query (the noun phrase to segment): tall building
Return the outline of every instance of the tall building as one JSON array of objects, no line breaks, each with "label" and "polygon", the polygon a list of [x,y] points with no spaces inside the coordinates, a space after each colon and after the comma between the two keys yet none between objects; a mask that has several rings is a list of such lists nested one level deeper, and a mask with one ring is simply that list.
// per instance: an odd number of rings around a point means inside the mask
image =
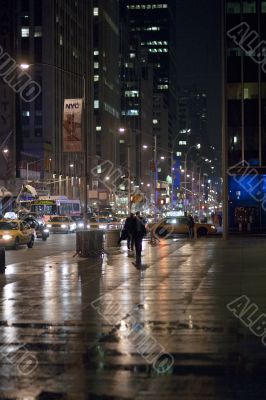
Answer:
[{"label": "tall building", "polygon": [[228,156],[228,168],[226,172],[228,177],[229,215],[229,229],[248,232],[265,230],[266,226],[265,198],[266,192],[266,96],[265,49],[266,23],[266,2],[262,0],[224,1],[224,62],[225,66],[224,77],[224,147]]},{"label": "tall building", "polygon": [[[152,106],[152,125],[153,135],[156,136],[158,149],[165,152],[166,156],[169,155],[172,148],[172,140],[176,132],[176,53],[175,49],[176,39],[175,23],[176,7],[176,2],[168,0],[163,2],[158,0],[153,1],[145,0],[140,1],[136,0],[126,0],[125,3],[129,13],[130,35],[130,41],[132,53],[137,49],[138,43],[147,53],[147,62],[151,64],[153,68],[153,85]],[[170,171],[170,156],[169,163],[159,164],[160,177],[165,180]]]},{"label": "tall building", "polygon": [[117,151],[118,135],[120,123],[120,93],[119,70],[119,46],[120,42],[119,33],[119,2],[116,0],[94,0],[93,5],[93,27],[94,31],[93,46],[93,61],[94,79],[94,101],[93,105],[94,111],[94,127],[96,139],[96,154],[100,159],[109,160],[116,165],[118,158]]},{"label": "tall building", "polygon": [[[92,92],[89,88],[91,77],[90,71],[92,47],[90,43],[92,24],[92,3],[87,0],[76,1],[52,0],[12,0],[7,3],[12,9],[12,17],[8,22],[10,38],[15,38],[7,43],[2,40],[3,30],[0,35],[2,43],[6,45],[5,51],[12,56],[17,64],[15,80],[18,79],[20,64],[25,64],[29,66],[25,72],[40,88],[40,93],[28,100],[19,93],[15,95],[14,90],[6,85],[1,85],[1,90],[8,91],[10,96],[16,104],[16,117],[13,121],[16,128],[16,147],[17,183],[21,182],[27,178],[31,180],[54,178],[57,182],[57,194],[78,195],[78,178],[84,173],[80,153],[63,153],[63,116],[64,98],[83,98],[83,77],[86,77],[87,93]],[[91,149],[91,133],[90,124],[92,120],[91,115],[88,119],[88,130],[86,134],[88,138],[88,148]],[[91,108],[91,100],[88,95],[88,103],[87,118]],[[66,178],[71,178],[71,191]],[[1,8],[0,12],[2,18],[6,11]]]}]

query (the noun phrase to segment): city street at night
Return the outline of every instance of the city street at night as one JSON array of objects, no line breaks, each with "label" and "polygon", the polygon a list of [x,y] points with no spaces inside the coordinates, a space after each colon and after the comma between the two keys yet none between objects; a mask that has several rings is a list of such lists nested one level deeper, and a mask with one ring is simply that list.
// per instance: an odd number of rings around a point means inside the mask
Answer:
[{"label": "city street at night", "polygon": [[[145,241],[142,269],[135,268],[124,246],[119,249],[111,249],[103,259],[88,260],[73,258],[73,251],[59,252],[60,241],[70,247],[73,240],[72,235],[53,235],[54,243],[44,257],[41,249],[38,258],[7,266],[6,274],[1,276],[1,344],[2,364],[0,372],[1,389],[0,398],[5,399],[180,399],[262,399],[265,387],[265,365],[263,361],[265,349],[260,337],[256,335],[230,311],[227,305],[243,294],[259,307],[259,315],[266,311],[265,285],[266,281],[264,239],[231,239],[227,243],[217,238],[206,238],[190,241],[186,239],[161,241],[157,247],[152,247]],[[156,350],[163,355],[165,365],[156,362]],[[45,248],[46,244],[40,243],[34,250]],[[11,254],[31,253],[25,249]],[[146,341],[151,341],[152,345],[145,346]],[[136,341],[136,332],[141,336]]]},{"label": "city street at night", "polygon": [[266,391],[266,27],[266,0],[0,0],[0,201],[0,400],[264,400]]}]

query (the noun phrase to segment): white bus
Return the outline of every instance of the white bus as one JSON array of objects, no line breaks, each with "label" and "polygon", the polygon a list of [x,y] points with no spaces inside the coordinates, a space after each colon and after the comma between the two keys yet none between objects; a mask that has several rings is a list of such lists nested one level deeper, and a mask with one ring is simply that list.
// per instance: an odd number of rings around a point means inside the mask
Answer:
[{"label": "white bus", "polygon": [[44,196],[36,200],[31,201],[30,211],[35,213],[39,213],[45,217],[48,217],[56,215],[67,216],[80,216],[81,212],[80,200],[71,200],[64,196]]}]

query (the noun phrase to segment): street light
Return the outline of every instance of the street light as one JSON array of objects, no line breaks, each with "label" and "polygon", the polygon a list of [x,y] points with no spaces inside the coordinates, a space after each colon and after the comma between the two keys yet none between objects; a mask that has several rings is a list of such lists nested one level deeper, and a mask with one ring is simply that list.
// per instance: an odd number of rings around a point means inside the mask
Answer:
[{"label": "street light", "polygon": [[36,63],[32,64],[24,63],[20,64],[20,68],[23,70],[28,70],[31,66],[38,65],[50,67],[54,68],[59,71],[70,74],[70,75],[78,77],[82,79],[83,89],[83,123],[82,125],[83,129],[83,133],[84,157],[83,161],[84,173],[84,194],[83,192],[84,198],[84,210],[83,214],[84,218],[84,227],[88,226],[87,225],[87,208],[88,204],[87,193],[87,187],[88,179],[87,175],[88,163],[87,135],[87,124],[88,114],[87,98],[88,100],[87,89],[88,77],[86,71],[81,75],[75,72],[69,71],[50,63],[44,63]]}]

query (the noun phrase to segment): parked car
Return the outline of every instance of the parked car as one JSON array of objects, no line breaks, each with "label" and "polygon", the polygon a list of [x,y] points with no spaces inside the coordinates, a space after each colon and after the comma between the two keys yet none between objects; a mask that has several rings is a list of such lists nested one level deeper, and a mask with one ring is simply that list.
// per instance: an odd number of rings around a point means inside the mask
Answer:
[{"label": "parked car", "polygon": [[53,216],[48,220],[47,227],[51,232],[56,233],[67,233],[67,234],[75,231],[76,229],[76,224],[71,217],[67,216]]},{"label": "parked car", "polygon": [[[170,234],[188,234],[188,217],[183,216],[179,217],[167,217],[159,220],[155,223],[149,224],[148,225],[149,230],[153,230],[156,235],[160,237],[164,237]],[[198,236],[205,236],[209,234],[215,234],[217,231],[215,226],[211,224],[205,223],[195,223],[194,229]]]},{"label": "parked car", "polygon": [[5,247],[12,248],[16,250],[18,249],[20,245],[26,245],[30,248],[32,248],[34,244],[35,232],[26,222],[18,220],[0,220],[0,246]]},{"label": "parked car", "polygon": [[41,238],[44,241],[46,241],[50,234],[50,232],[46,225],[40,222],[34,218],[29,216],[26,216],[23,220],[33,229],[35,229],[36,235],[37,238]]}]

